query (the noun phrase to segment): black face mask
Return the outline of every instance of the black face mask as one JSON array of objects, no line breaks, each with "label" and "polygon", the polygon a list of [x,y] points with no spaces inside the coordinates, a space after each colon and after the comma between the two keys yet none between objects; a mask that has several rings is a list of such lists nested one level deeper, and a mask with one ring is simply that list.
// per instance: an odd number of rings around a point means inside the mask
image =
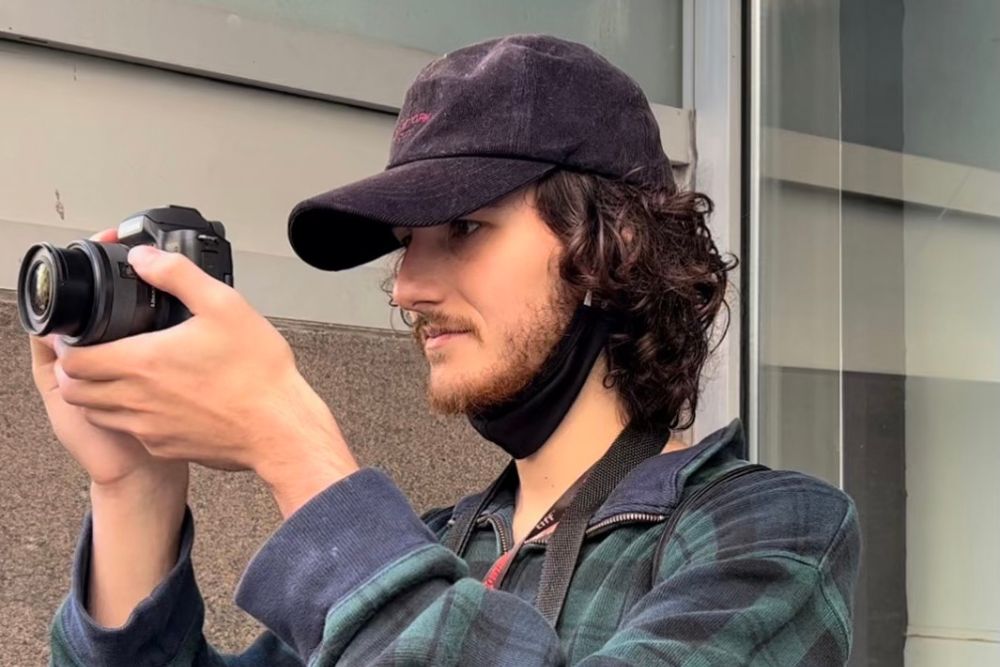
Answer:
[{"label": "black face mask", "polygon": [[515,396],[501,405],[468,415],[470,423],[485,438],[501,447],[517,460],[528,457],[539,449],[557,428],[576,399],[606,343],[612,327],[612,320],[606,312],[587,305],[580,305],[574,314],[561,341],[557,344],[537,376]]}]

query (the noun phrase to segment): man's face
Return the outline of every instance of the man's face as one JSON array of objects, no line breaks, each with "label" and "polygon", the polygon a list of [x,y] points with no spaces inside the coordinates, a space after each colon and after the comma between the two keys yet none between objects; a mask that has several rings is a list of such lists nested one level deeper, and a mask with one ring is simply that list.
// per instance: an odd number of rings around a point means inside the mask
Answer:
[{"label": "man's face", "polygon": [[407,247],[393,287],[393,300],[415,318],[414,336],[429,365],[428,396],[432,409],[448,414],[465,413],[500,403],[514,395],[533,378],[565,330],[575,306],[565,292],[557,275],[561,244],[535,210],[533,188],[523,189],[452,224],[394,231]]}]

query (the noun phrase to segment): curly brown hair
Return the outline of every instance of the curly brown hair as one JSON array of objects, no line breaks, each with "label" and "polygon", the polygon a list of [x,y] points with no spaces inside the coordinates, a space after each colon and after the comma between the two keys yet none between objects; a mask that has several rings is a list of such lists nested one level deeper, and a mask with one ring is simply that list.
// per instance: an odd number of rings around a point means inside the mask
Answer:
[{"label": "curly brown hair", "polygon": [[[714,203],[703,193],[678,190],[675,186],[645,187],[590,174],[557,169],[533,184],[536,210],[564,246],[559,268],[567,300],[579,303],[590,289],[594,304],[612,313],[617,324],[605,348],[608,366],[605,386],[616,390],[631,421],[641,428],[683,430],[693,425],[700,393],[701,374],[708,357],[727,334],[730,322],[727,273],[739,266],[735,255],[721,255],[706,224]],[[381,287],[391,300],[392,285],[403,257],[400,252]],[[722,329],[715,328],[720,308],[726,311]],[[404,314],[404,324],[413,326]]]},{"label": "curly brown hair", "polygon": [[[541,217],[565,246],[559,271],[567,286],[581,295],[590,289],[595,304],[617,315],[620,323],[609,339],[606,350],[609,371],[604,385],[616,390],[634,424],[645,428],[682,430],[692,426],[698,404],[702,370],[709,356],[728,331],[730,316],[727,273],[739,265],[735,256],[720,254],[706,222],[714,207],[710,198],[702,193],[678,190],[674,185],[659,187],[639,186],[590,174],[556,170],[535,184],[535,205]],[[716,329],[717,316],[722,308],[727,312],[721,330]]]}]

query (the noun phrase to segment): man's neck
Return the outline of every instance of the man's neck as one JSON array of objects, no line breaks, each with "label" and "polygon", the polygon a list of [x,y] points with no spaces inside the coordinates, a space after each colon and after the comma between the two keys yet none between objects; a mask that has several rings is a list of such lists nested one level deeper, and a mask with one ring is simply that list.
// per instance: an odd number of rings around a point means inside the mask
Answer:
[{"label": "man's neck", "polygon": [[[598,361],[573,405],[560,425],[539,450],[530,456],[515,462],[519,480],[515,503],[514,522],[514,539],[522,538],[566,490],[607,451],[626,424],[626,417],[616,391],[605,387],[602,381],[607,371],[603,356]],[[683,443],[671,442],[669,449],[683,447]]]}]

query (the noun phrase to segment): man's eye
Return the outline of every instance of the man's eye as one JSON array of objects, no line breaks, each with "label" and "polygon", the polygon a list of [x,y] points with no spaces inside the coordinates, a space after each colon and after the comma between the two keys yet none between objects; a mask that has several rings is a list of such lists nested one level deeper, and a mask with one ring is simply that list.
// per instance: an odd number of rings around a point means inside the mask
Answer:
[{"label": "man's eye", "polygon": [[453,221],[450,225],[451,236],[460,238],[469,236],[479,229],[481,227],[481,223],[471,220],[460,219]]}]

